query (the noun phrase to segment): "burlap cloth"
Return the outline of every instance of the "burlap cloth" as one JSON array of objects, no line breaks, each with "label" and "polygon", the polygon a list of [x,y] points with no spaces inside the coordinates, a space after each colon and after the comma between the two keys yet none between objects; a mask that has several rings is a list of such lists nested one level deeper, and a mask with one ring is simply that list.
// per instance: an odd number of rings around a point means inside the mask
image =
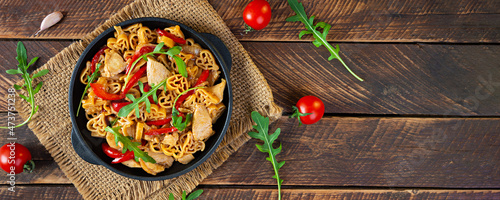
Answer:
[{"label": "burlap cloth", "polygon": [[[214,9],[206,0],[137,0],[124,8],[85,37],[80,41],[75,42],[52,58],[39,69],[49,69],[51,73],[41,78],[44,82],[43,88],[35,97],[37,103],[40,107],[38,112],[28,125],[50,153],[61,169],[75,186],[85,199],[167,199],[170,192],[179,199],[182,190],[190,192],[205,178],[224,162],[234,152],[250,139],[246,133],[251,129],[252,122],[250,116],[251,111],[256,110],[274,121],[281,116],[281,108],[274,104],[271,91],[265,79],[242,46],[234,36]],[[227,46],[231,52],[232,60],[231,78],[234,97],[234,104],[230,126],[222,143],[210,158],[194,170],[177,178],[161,181],[140,181],[123,177],[112,172],[103,166],[93,165],[84,161],[77,155],[72,146],[70,136],[72,126],[68,109],[68,90],[73,69],[80,55],[88,44],[98,35],[115,24],[126,20],[141,17],[157,17],[169,19],[182,23],[199,32],[213,34],[219,37]],[[16,106],[22,117],[26,118],[30,111],[29,103],[20,100]]]}]

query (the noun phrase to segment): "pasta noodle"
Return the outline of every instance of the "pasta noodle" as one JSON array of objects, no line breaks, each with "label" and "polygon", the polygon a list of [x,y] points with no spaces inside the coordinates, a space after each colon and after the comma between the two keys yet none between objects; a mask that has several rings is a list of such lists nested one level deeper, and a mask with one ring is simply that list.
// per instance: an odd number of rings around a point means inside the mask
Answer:
[{"label": "pasta noodle", "polygon": [[[191,38],[186,39],[179,26],[167,27],[161,30],[170,33],[176,37],[169,36],[138,23],[125,27],[115,26],[114,37],[108,38],[102,54],[98,56],[99,69],[100,75],[94,83],[102,85],[106,93],[117,95],[125,92],[133,97],[128,96],[118,100],[107,100],[99,96],[99,92],[90,87],[82,102],[82,106],[88,119],[87,128],[93,137],[103,138],[110,147],[121,152],[124,148],[121,142],[116,143],[114,135],[105,131],[106,126],[121,127],[118,132],[141,145],[137,147],[145,152],[154,159],[156,163],[146,162],[141,159],[137,161],[133,159],[122,162],[123,165],[133,168],[141,168],[148,173],[155,175],[170,167],[175,162],[186,164],[194,160],[197,152],[205,150],[205,142],[214,132],[211,127],[222,114],[226,107],[222,102],[226,81],[222,78],[219,83],[220,70],[212,54],[209,50],[204,49]],[[143,48],[153,48],[160,43],[164,43],[164,48],[170,48],[181,45],[182,49],[178,55],[186,64],[187,77],[182,76],[178,71],[178,67],[173,58],[164,54],[147,56],[147,60],[137,56]],[[129,104],[134,99],[140,98],[147,89],[166,80],[166,87],[160,87],[157,91],[157,101],[149,100],[149,110],[144,102],[138,103],[138,117],[135,110],[131,111],[126,117],[118,117],[118,113],[121,109],[120,104]],[[151,134],[150,131],[173,128],[170,120],[174,107],[184,115],[193,114],[192,121],[188,123],[186,129],[180,131],[176,129],[172,131],[158,134]],[[85,85],[93,70],[92,61],[87,61],[85,68],[81,71],[80,80]],[[125,73],[135,74],[145,67],[146,73],[136,79],[145,85],[144,89],[139,89],[138,83],[127,85],[132,78]],[[182,93],[191,88],[201,86],[179,102],[174,106],[175,99]],[[127,66],[134,62],[134,59],[140,59],[134,68],[128,72]],[[185,44],[178,44],[179,38],[185,40]]]}]

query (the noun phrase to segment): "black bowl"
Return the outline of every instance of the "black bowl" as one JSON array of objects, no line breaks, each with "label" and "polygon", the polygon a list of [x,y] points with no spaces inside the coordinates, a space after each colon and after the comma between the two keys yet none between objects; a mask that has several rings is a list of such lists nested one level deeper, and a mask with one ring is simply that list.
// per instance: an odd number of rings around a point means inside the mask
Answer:
[{"label": "black bowl", "polygon": [[192,170],[202,163],[216,150],[223,138],[228,128],[232,109],[232,93],[229,72],[231,65],[231,57],[228,49],[220,39],[213,35],[205,33],[198,33],[186,26],[177,22],[160,18],[140,18],[129,20],[116,25],[123,27],[137,23],[141,23],[151,29],[163,28],[175,25],[179,25],[186,38],[192,38],[205,49],[209,49],[215,57],[222,71],[221,75],[227,82],[226,88],[224,94],[223,102],[227,107],[223,114],[213,126],[215,134],[207,140],[205,150],[194,154],[195,159],[186,165],[175,162],[171,167],[160,173],[154,176],[147,173],[140,168],[130,168],[121,164],[111,164],[112,159],[104,154],[101,149],[101,143],[105,142],[105,139],[93,137],[86,127],[87,121],[83,109],[77,118],[76,111],[78,108],[81,97],[84,91],[85,85],[79,81],[80,73],[85,67],[87,61],[90,61],[95,54],[101,47],[105,46],[108,38],[113,37],[114,28],[110,28],[101,34],[89,44],[79,59],[75,67],[71,80],[69,91],[69,108],[73,127],[71,137],[73,146],[78,155],[84,160],[92,164],[102,165],[116,173],[134,179],[150,181],[169,179],[182,175]]}]

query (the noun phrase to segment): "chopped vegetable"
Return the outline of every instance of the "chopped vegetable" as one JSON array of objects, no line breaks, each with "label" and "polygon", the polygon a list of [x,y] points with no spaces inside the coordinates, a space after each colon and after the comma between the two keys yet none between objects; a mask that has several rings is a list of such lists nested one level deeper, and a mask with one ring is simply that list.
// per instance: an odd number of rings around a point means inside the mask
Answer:
[{"label": "chopped vegetable", "polygon": [[92,86],[93,91],[96,95],[97,96],[104,100],[119,100],[124,98],[125,97],[120,94],[114,94],[106,92],[106,89],[104,85],[97,83],[90,83],[91,88]]},{"label": "chopped vegetable", "polygon": [[[315,17],[314,15],[308,18],[305,12],[303,5],[296,0],[288,0],[288,2],[294,12],[297,14],[286,19],[286,21],[292,22],[301,21],[305,26],[306,30],[300,31],[299,38],[306,34],[312,34],[315,39],[313,43],[316,47],[320,47],[322,45],[326,47],[331,54],[331,55],[327,60],[331,60],[335,58],[338,59],[351,74],[360,81],[364,81],[360,77],[355,74],[344,62],[338,54],[340,50],[338,44],[334,49],[327,41],[326,37],[331,27],[332,26],[324,22],[318,22],[315,26],[313,22]],[[323,32],[318,31],[317,28],[322,28]]]},{"label": "chopped vegetable", "polygon": [[119,157],[114,159],[111,163],[114,164],[120,163],[130,160],[134,158],[134,152],[132,151],[125,151],[127,152],[123,154],[123,155]]},{"label": "chopped vegetable", "polygon": [[143,47],[139,49],[139,50],[135,52],[128,64],[126,70],[126,74],[129,74],[130,70],[132,67],[133,63],[135,63],[138,59],[141,56],[145,54],[153,51],[154,50],[154,46],[143,46]]},{"label": "chopped vegetable", "polygon": [[138,148],[141,144],[140,142],[133,142],[127,137],[119,133],[120,128],[122,127],[120,126],[113,128],[112,128],[108,126],[108,127],[105,128],[106,131],[112,133],[115,137],[115,141],[117,146],[120,141],[123,145],[122,153],[125,153],[128,149],[128,151],[132,151],[134,154],[135,161],[139,162],[139,158],[146,162],[155,163],[157,162],[150,156],[149,156],[147,152],[145,152]]},{"label": "chopped vegetable", "polygon": [[[132,103],[121,108],[118,113],[118,117],[124,117],[128,116],[128,114],[134,110],[135,110],[136,117],[140,115],[139,109],[139,105],[141,102],[145,102],[146,106],[146,110],[149,114],[150,112],[151,103],[149,101],[148,97],[152,95],[156,95],[156,91],[162,86],[166,85],[166,80],[165,80],[160,83],[160,84],[156,85],[150,90],[147,92],[144,91],[144,85],[139,80],[139,88],[142,94],[142,96],[136,99],[133,95],[129,94],[125,95],[134,103]],[[157,97],[154,98],[157,99]]]},{"label": "chopped vegetable", "polygon": [[161,120],[149,121],[146,122],[147,125],[152,126],[152,125],[161,126],[166,124],[170,122],[172,119],[171,117],[167,117],[167,118]]},{"label": "chopped vegetable", "polygon": [[96,69],[96,66],[99,61],[101,56],[104,55],[105,50],[109,48],[106,46],[104,47],[97,52],[92,59],[91,64],[91,73],[94,73]]},{"label": "chopped vegetable", "polygon": [[112,102],[111,105],[114,111],[115,111],[119,112],[121,108],[132,103],[133,102]]},{"label": "chopped vegetable", "polygon": [[148,135],[159,135],[167,133],[171,133],[172,132],[177,131],[177,128],[173,127],[168,127],[170,128],[153,129],[149,130],[143,134]]},{"label": "chopped vegetable", "polygon": [[271,161],[275,174],[273,178],[277,179],[278,189],[278,199],[281,200],[281,187],[283,180],[279,178],[278,170],[285,164],[285,161],[277,162],[275,155],[281,152],[282,148],[281,143],[278,149],[273,148],[272,144],[278,137],[281,131],[278,127],[275,132],[270,135],[268,134],[269,122],[269,118],[261,116],[257,111],[253,111],[251,114],[253,121],[257,124],[253,127],[259,132],[248,132],[249,136],[253,138],[262,140],[265,143],[262,145],[256,144],[257,148],[262,152],[269,153],[269,157],[266,158],[266,160]]},{"label": "chopped vegetable", "polygon": [[90,86],[90,84],[94,82],[100,74],[99,71],[99,69],[101,65],[100,62],[98,65],[97,63],[96,70],[90,75],[92,76],[87,76],[87,84],[82,95],[76,115],[78,117],[80,109],[82,105],[83,100],[87,91]]},{"label": "chopped vegetable", "polygon": [[176,36],[164,30],[162,30],[158,28],[157,30],[156,28],[156,32],[161,36],[164,36],[169,38],[173,40],[175,43],[182,44],[186,44],[186,40],[182,38]]},{"label": "chopped vegetable", "polygon": [[38,107],[35,103],[34,95],[39,92],[44,82],[40,81],[34,89],[32,85],[34,79],[42,76],[47,74],[50,71],[47,69],[41,70],[32,76],[27,72],[28,68],[37,61],[38,57],[33,58],[28,64],[27,61],[27,56],[26,49],[22,42],[18,42],[16,51],[17,53],[16,59],[17,59],[19,63],[18,65],[18,69],[12,69],[6,70],[6,74],[13,74],[11,75],[21,74],[24,80],[24,84],[21,86],[14,84],[14,89],[19,90],[25,88],[28,94],[28,96],[23,95],[19,94],[20,97],[26,101],[31,105],[31,112],[28,118],[23,122],[15,126],[4,127],[0,127],[4,129],[10,129],[20,127],[24,125],[29,122],[34,114],[38,111]]}]

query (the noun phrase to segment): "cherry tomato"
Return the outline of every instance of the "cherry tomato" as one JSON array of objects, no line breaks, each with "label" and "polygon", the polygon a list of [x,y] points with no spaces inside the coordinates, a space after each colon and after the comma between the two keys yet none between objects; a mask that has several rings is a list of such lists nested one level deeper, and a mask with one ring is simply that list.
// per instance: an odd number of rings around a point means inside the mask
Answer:
[{"label": "cherry tomato", "polygon": [[12,142],[6,144],[0,148],[0,166],[5,172],[17,174],[25,171],[29,173],[34,169],[34,164],[31,160],[31,154],[28,149],[24,146],[20,144]]},{"label": "cherry tomato", "polygon": [[243,18],[246,24],[252,28],[256,30],[260,30],[266,27],[269,23],[271,19],[271,8],[269,3],[265,0],[254,0],[248,4],[245,8],[243,12]]},{"label": "cherry tomato", "polygon": [[325,109],[324,104],[320,99],[314,96],[304,96],[297,102],[294,115],[291,116],[295,117],[299,117],[299,123],[309,124],[313,124],[317,122],[323,117]]}]

